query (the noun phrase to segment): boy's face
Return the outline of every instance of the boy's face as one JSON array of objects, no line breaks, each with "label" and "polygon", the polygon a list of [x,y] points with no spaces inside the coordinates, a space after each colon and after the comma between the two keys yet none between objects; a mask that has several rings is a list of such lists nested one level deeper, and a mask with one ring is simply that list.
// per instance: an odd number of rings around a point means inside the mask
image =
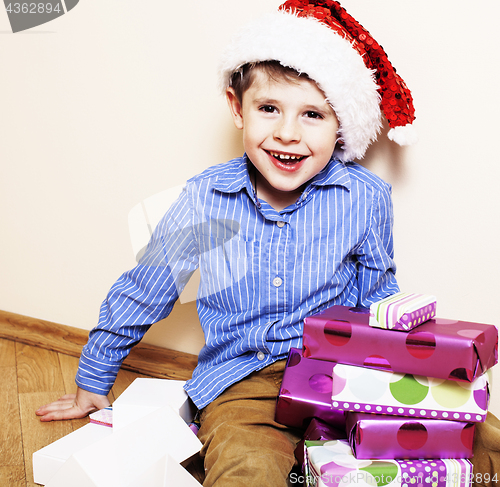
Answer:
[{"label": "boy's face", "polygon": [[261,71],[255,70],[253,84],[244,92],[241,105],[230,87],[227,91],[227,98],[236,127],[243,130],[243,142],[246,153],[257,170],[257,183],[258,195],[279,210],[295,202],[305,183],[321,171],[328,163],[333,153],[337,141],[338,121],[333,109],[326,101],[325,96],[312,80],[298,78],[295,82],[283,80],[278,81],[271,79]]}]

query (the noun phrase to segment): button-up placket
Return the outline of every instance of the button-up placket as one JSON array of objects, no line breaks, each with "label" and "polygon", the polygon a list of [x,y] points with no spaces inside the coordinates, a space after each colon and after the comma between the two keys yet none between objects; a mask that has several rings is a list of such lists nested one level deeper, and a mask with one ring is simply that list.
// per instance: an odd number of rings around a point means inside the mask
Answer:
[{"label": "button-up placket", "polygon": [[267,310],[270,321],[279,321],[287,307],[289,289],[287,287],[286,275],[287,267],[287,249],[288,235],[290,230],[289,225],[283,219],[272,223],[274,227],[266,249],[264,249],[269,259],[269,275],[267,276],[268,302]]},{"label": "button-up placket", "polygon": [[267,323],[250,327],[246,332],[245,336],[246,338],[246,348],[249,350],[257,351],[258,357],[262,355],[261,361],[265,356],[265,355],[270,353],[270,349],[268,348],[267,343],[266,337],[269,330],[273,323],[268,321]]}]

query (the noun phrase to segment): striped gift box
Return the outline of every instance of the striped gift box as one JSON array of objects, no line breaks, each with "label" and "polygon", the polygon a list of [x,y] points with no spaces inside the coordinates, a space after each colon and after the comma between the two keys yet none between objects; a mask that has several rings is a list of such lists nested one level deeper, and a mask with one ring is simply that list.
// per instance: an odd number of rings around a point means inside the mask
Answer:
[{"label": "striped gift box", "polygon": [[436,298],[431,295],[399,292],[378,302],[372,304],[370,308],[370,316],[369,325],[373,327],[406,331],[408,331],[436,316]]}]

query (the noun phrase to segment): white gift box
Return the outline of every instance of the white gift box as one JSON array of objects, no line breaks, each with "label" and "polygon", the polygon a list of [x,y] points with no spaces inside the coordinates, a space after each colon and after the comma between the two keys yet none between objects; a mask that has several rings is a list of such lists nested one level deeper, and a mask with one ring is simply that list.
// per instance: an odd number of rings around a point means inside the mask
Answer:
[{"label": "white gift box", "polygon": [[191,422],[195,412],[195,408],[189,397],[183,388],[185,381],[163,379],[147,378],[137,378],[132,383],[113,403],[113,429],[118,430],[151,413],[165,406],[171,406],[186,423]]},{"label": "white gift box", "polygon": [[196,487],[201,487],[201,484],[169,455],[166,455],[141,474],[140,478],[135,479],[132,483],[127,485],[126,487],[165,487],[169,486]]},{"label": "white gift box", "polygon": [[135,380],[113,404],[113,428],[91,423],[38,451],[33,454],[33,464],[34,482],[48,487],[111,486],[145,485],[149,487],[159,485],[199,485],[196,480],[179,464],[201,450],[201,443],[187,424],[193,418],[194,406],[183,389],[184,381],[173,381],[162,379],[140,379]]},{"label": "white gift box", "polygon": [[45,485],[49,480],[75,452],[99,441],[112,434],[112,428],[90,423],[37,451],[33,455],[33,468],[34,482],[38,484]]},{"label": "white gift box", "polygon": [[[181,475],[187,476],[196,482],[187,471],[180,473],[182,467],[178,464],[200,451],[201,443],[184,421],[171,407],[165,406],[134,422],[117,430],[113,429],[113,433],[74,453],[52,477],[47,483],[45,487],[118,487],[142,485],[147,481],[149,486],[188,485],[182,481],[180,485],[176,479]],[[177,468],[172,466],[172,462],[177,463]]]}]

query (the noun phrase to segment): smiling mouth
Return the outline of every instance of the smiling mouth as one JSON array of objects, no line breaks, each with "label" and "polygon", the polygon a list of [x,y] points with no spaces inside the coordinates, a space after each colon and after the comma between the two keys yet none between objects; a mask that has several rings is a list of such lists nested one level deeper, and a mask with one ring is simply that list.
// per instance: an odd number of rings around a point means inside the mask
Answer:
[{"label": "smiling mouth", "polygon": [[280,153],[272,151],[267,151],[269,155],[270,155],[282,164],[291,165],[295,164],[301,161],[307,157],[307,156],[292,154],[288,154]]}]

